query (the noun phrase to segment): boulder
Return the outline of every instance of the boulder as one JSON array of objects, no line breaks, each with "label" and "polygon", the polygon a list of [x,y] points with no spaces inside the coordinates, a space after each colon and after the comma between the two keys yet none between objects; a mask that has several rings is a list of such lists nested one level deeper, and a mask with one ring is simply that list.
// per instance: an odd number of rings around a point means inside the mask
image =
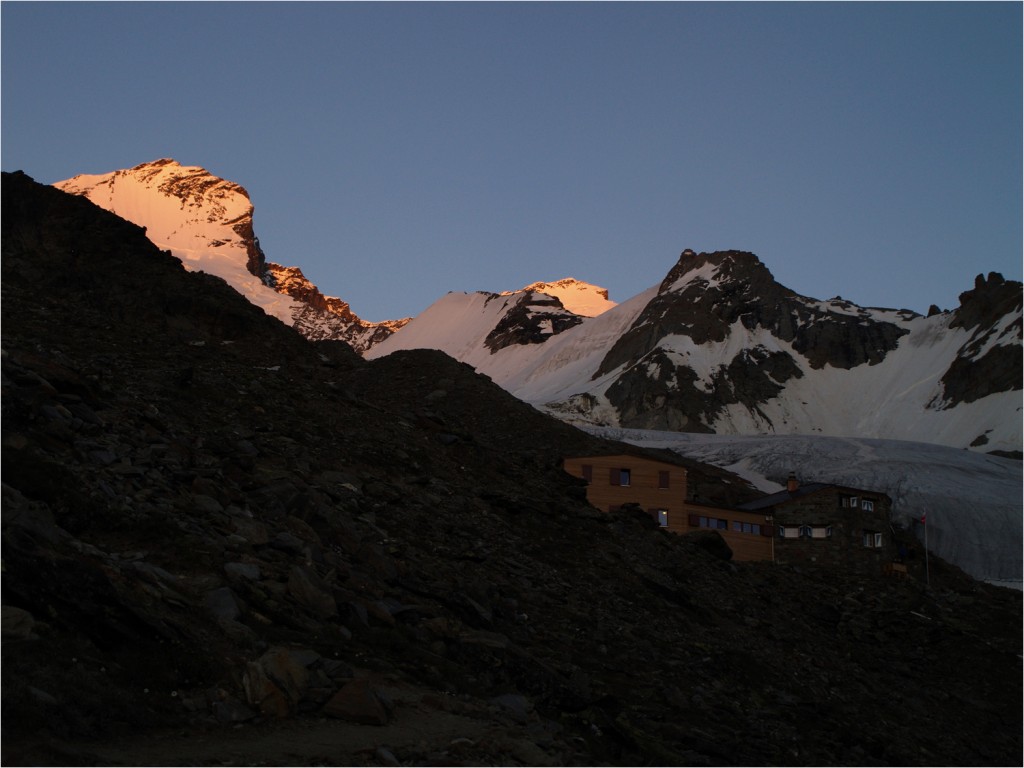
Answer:
[{"label": "boulder", "polygon": [[329,618],[338,615],[337,605],[334,598],[326,589],[319,578],[312,571],[300,566],[294,566],[290,572],[288,582],[288,593],[301,605],[320,618]]},{"label": "boulder", "polygon": [[387,711],[367,679],[357,679],[347,684],[332,697],[323,708],[322,713],[328,716],[348,721],[371,725],[386,725],[389,719]]}]

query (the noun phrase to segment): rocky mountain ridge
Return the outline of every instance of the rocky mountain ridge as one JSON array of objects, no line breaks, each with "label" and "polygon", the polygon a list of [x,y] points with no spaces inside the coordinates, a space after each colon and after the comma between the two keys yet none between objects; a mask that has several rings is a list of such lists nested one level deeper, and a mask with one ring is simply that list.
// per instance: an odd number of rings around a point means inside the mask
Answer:
[{"label": "rocky mountain ridge", "polygon": [[244,188],[196,168],[162,160],[102,176],[82,176],[57,184],[148,228],[148,236],[191,266],[223,277],[238,291],[312,340],[340,339],[371,359],[399,349],[437,348],[474,367],[523,400],[567,420],[597,425],[729,434],[819,434],[914,440],[1020,457],[1024,408],[1021,395],[1021,284],[993,273],[961,295],[961,305],[950,312],[930,311],[926,318],[912,311],[862,307],[838,297],[825,301],[804,297],[779,284],[753,253],[738,251],[706,253],[685,250],[659,285],[619,306],[607,299],[607,291],[570,278],[504,293],[448,294],[415,319],[366,324],[341,299],[325,297],[297,268],[268,263],[252,230],[252,207]]},{"label": "rocky mountain ridge", "polygon": [[[411,322],[402,333],[367,352],[371,359],[410,346],[439,348],[471,364],[517,396],[564,418],[594,425],[731,434],[822,434],[916,440],[1020,456],[1021,442],[1021,284],[995,274],[977,279],[975,289],[962,294],[959,308],[925,317],[911,311],[860,307],[839,297],[824,301],[803,297],[779,284],[753,253],[732,251],[701,254],[687,249],[657,287],[596,317],[564,321],[543,335],[531,334],[520,309],[498,316],[480,311],[448,297]],[[509,344],[499,348],[476,340],[500,325]],[[447,316],[464,318],[462,328],[453,328]],[[524,328],[524,339],[516,344],[515,327]]]}]

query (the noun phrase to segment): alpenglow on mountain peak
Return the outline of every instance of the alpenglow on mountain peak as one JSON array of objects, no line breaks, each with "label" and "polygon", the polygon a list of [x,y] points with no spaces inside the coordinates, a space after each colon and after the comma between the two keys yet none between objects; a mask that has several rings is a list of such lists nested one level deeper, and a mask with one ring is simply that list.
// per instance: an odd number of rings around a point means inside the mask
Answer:
[{"label": "alpenglow on mountain peak", "polygon": [[526,286],[518,291],[503,292],[499,295],[505,296],[522,293],[540,293],[557,298],[565,309],[574,314],[585,317],[594,317],[616,306],[616,302],[609,300],[609,290],[571,277],[552,282],[536,282]]},{"label": "alpenglow on mountain peak", "polygon": [[222,179],[200,166],[185,166],[172,158],[164,158],[105,174],[79,175],[53,185],[67,192],[87,197],[94,203],[146,229],[150,241],[179,258],[187,269],[209,273],[221,278],[263,311],[294,327],[310,340],[341,339],[360,352],[403,326],[408,319],[372,323],[361,320],[343,300],[325,296],[295,267],[285,267],[267,260],[253,229],[254,208],[244,186]]}]

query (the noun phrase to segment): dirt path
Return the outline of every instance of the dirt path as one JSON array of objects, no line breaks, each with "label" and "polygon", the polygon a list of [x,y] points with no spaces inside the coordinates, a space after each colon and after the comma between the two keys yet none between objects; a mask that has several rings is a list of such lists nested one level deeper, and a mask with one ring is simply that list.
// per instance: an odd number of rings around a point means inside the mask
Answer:
[{"label": "dirt path", "polygon": [[37,742],[6,750],[5,765],[43,765],[48,764],[178,766],[406,765],[477,765],[482,759],[497,764],[551,764],[552,758],[537,742],[545,743],[546,728],[533,716],[530,722],[518,722],[495,706],[435,694],[403,685],[384,690],[393,705],[391,720],[384,726],[365,725],[317,716],[252,724],[186,729],[172,729],[87,743]]}]

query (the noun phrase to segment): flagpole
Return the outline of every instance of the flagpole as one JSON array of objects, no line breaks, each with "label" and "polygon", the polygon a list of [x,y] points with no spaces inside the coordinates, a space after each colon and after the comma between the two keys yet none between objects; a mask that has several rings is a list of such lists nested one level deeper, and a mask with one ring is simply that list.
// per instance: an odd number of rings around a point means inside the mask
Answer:
[{"label": "flagpole", "polygon": [[930,569],[929,562],[928,539],[928,524],[926,519],[926,515],[922,515],[921,519],[925,529],[925,548],[926,570],[926,587],[930,588]]}]

